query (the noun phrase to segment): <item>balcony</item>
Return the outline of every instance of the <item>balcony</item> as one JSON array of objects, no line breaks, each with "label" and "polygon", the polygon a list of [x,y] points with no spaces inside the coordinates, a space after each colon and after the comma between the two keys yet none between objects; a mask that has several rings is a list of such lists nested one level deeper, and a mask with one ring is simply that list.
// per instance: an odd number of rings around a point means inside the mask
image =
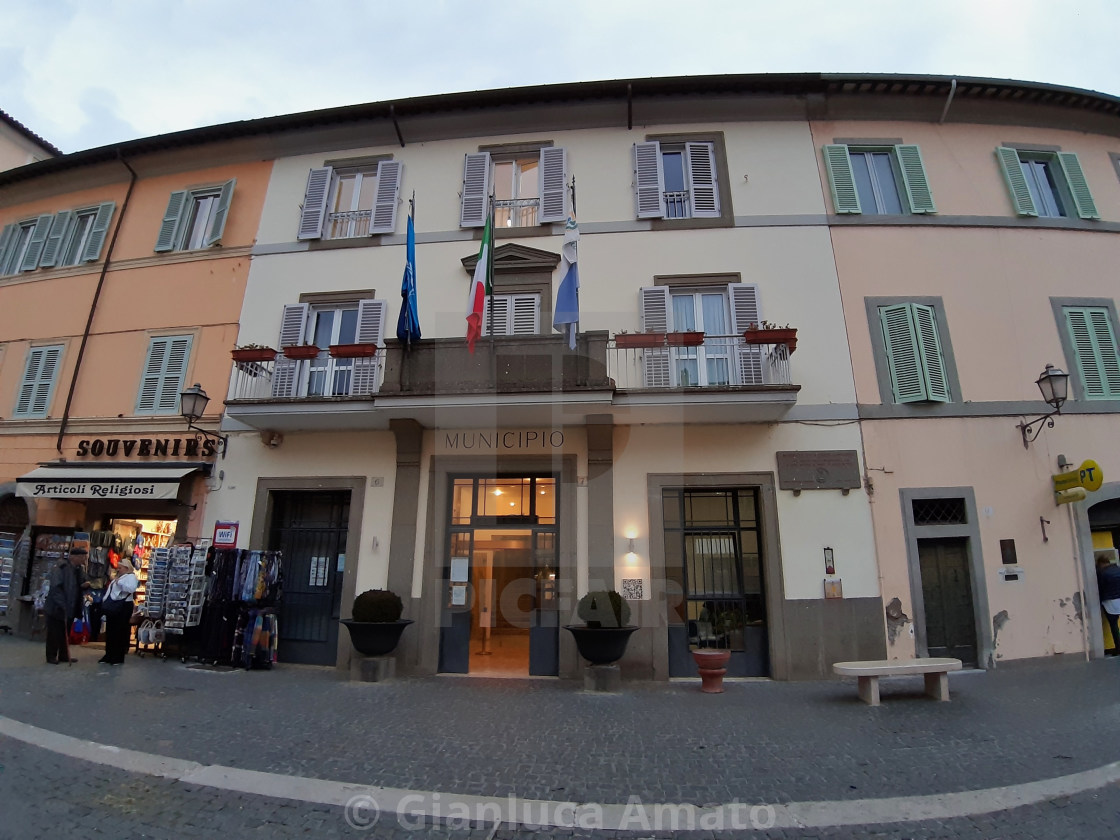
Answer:
[{"label": "balcony", "polygon": [[317,359],[294,363],[284,360],[235,364],[227,404],[227,416],[253,428],[279,430],[385,429],[392,419],[413,419],[428,427],[457,428],[581,425],[589,415],[613,415],[617,423],[709,423],[766,422],[778,419],[795,403],[800,386],[792,385],[787,346],[747,344],[741,336],[700,336],[700,343],[675,346],[671,335],[660,344],[643,334],[647,347],[632,347],[602,331],[581,333],[573,352],[561,336],[512,336],[478,339],[474,355],[468,352],[464,338],[423,340],[407,353],[394,339],[372,359]]},{"label": "balcony", "polygon": [[494,227],[534,227],[538,225],[539,198],[524,198],[520,199],[494,200]]},{"label": "balcony", "polygon": [[372,210],[358,210],[352,211],[331,213],[327,217],[323,235],[323,239],[338,239],[364,237],[369,236]]}]

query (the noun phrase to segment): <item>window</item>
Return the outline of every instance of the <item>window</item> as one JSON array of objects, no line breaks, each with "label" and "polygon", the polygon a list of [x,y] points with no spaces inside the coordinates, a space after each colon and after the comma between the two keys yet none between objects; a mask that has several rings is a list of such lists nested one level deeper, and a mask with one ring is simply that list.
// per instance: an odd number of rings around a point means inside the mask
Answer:
[{"label": "window", "polygon": [[878,308],[890,377],[892,394],[894,403],[931,402],[950,402],[951,398],[937,322],[937,315],[933,306],[916,303],[901,303]]},{"label": "window", "polygon": [[115,206],[114,202],[106,202],[96,207],[60,212],[55,216],[43,249],[39,265],[43,267],[64,267],[99,260]]},{"label": "window", "polygon": [[383,160],[369,165],[340,167],[327,166],[312,169],[309,174],[297,236],[298,240],[355,238],[394,232],[403,165],[400,161]]},{"label": "window", "polygon": [[26,365],[13,414],[17,418],[46,418],[49,408],[63,350],[62,344],[53,346],[33,347],[29,351]]},{"label": "window", "polygon": [[15,274],[21,271],[32,270],[36,268],[53,219],[52,214],[44,214],[35,219],[8,224],[0,234],[0,276]]},{"label": "window", "polygon": [[[326,305],[303,303],[284,306],[279,341],[279,348],[308,344],[314,344],[320,351],[315,358],[308,360],[290,359],[282,355],[277,357],[272,382],[272,395],[279,398],[347,396],[366,395],[377,392],[383,360],[382,345],[387,304],[385,300],[363,299]],[[328,353],[330,345],[368,343],[379,345],[379,351],[376,356],[357,358],[335,358]]]},{"label": "window", "polygon": [[534,150],[508,151],[486,151],[465,155],[461,201],[460,227],[481,227],[485,225],[489,196],[494,196],[494,223],[496,227],[531,227],[544,223],[564,222],[567,216],[567,186],[566,154],[563,148],[547,146]]},{"label": "window", "polygon": [[1076,153],[1055,151],[1033,151],[1007,147],[997,147],[996,153],[1009,188],[1014,208],[1017,214],[1022,216],[1055,218],[1075,215],[1083,219],[1100,219]]},{"label": "window", "polygon": [[717,175],[715,142],[674,142],[654,140],[635,144],[633,150],[637,212],[637,218],[684,219],[721,217],[720,194]]},{"label": "window", "polygon": [[[495,294],[488,297],[483,314],[482,336],[538,335],[540,331],[540,294]],[[493,329],[491,333],[491,312],[493,316]]]},{"label": "window", "polygon": [[176,191],[171,194],[160,229],[155,248],[156,253],[178,250],[195,250],[219,244],[224,230],[236,180],[231,180],[220,186]]},{"label": "window", "polygon": [[703,343],[696,346],[659,348],[643,351],[642,365],[645,387],[692,387],[762,384],[781,381],[783,377],[772,367],[788,358],[779,350],[780,360],[760,345],[746,345],[740,337],[750,324],[761,321],[758,288],[755,284],[731,283],[723,286],[664,286],[645,287],[640,290],[641,328],[642,332],[674,332],[699,331],[705,334]]},{"label": "window", "polygon": [[174,414],[179,412],[180,393],[183,389],[187,365],[193,340],[191,336],[152,337],[143,370],[136,409],[137,414]]},{"label": "window", "polygon": [[854,145],[833,144],[822,147],[836,214],[888,215],[936,213],[918,145],[909,144],[877,145]]},{"label": "window", "polygon": [[1063,308],[1064,319],[1085,399],[1120,399],[1120,354],[1117,347],[1115,327],[1109,307],[1101,306],[1067,306]]}]

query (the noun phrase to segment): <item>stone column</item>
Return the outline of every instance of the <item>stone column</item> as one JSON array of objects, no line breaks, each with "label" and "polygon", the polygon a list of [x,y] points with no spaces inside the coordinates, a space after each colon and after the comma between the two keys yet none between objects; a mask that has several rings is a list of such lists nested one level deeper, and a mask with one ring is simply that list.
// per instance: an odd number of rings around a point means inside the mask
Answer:
[{"label": "stone column", "polygon": [[588,536],[589,553],[588,562],[588,590],[615,589],[614,552],[613,479],[613,421],[609,415],[592,415],[587,418],[586,433],[587,438]]},{"label": "stone column", "polygon": [[[404,618],[420,619],[420,599],[412,599],[414,558],[420,479],[423,427],[413,419],[392,419],[389,424],[396,441],[396,473],[394,486],[393,515],[389,546],[387,586],[401,597],[404,604]],[[419,662],[419,625],[407,629],[398,648],[398,658],[405,671]]]}]

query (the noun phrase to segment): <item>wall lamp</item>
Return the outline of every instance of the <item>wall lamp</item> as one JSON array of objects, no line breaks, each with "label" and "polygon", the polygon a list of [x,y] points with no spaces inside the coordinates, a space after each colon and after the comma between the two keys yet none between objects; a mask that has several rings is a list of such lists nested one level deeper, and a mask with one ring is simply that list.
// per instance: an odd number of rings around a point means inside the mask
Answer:
[{"label": "wall lamp", "polygon": [[191,388],[186,389],[180,393],[180,412],[182,417],[187,420],[187,428],[206,439],[216,441],[219,445],[220,452],[224,460],[228,440],[227,436],[209,431],[194,425],[203,415],[210,399],[199,383],[195,383]]},{"label": "wall lamp", "polygon": [[1036,439],[1041,432],[1045,420],[1045,427],[1054,428],[1054,416],[1060,414],[1061,408],[1067,398],[1069,374],[1047,363],[1045,369],[1036,381],[1038,387],[1046,403],[1053,407],[1054,411],[1039,417],[1029,422],[1020,422],[1017,427],[1021,432],[1024,448],[1029,448],[1029,444]]}]

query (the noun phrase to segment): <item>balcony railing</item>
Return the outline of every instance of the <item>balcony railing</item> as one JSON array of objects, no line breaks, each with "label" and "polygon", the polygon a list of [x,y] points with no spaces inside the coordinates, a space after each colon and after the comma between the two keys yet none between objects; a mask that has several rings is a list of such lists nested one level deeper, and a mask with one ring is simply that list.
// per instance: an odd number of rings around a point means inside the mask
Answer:
[{"label": "balcony railing", "polygon": [[273,361],[261,362],[235,362],[228,397],[229,401],[268,401],[313,400],[344,397],[369,397],[380,389],[384,365],[384,350],[380,348],[375,356],[359,358],[331,358],[325,351],[317,358],[309,360],[292,360],[280,355]]},{"label": "balcony railing", "polygon": [[[741,335],[704,335],[702,343],[691,346],[673,346],[667,341],[656,346],[640,347],[626,346],[616,337],[607,344],[608,372],[617,390],[649,390],[695,388],[718,388],[722,389],[772,385],[787,386],[792,384],[788,348],[785,344],[748,344]],[[644,343],[655,343],[660,336],[648,336],[653,340]]]},{"label": "balcony railing", "polygon": [[691,214],[690,209],[690,194],[686,191],[679,192],[665,192],[664,195],[666,207],[666,218],[673,219],[689,218]]},{"label": "balcony railing", "polygon": [[324,239],[335,239],[365,237],[369,235],[372,210],[359,210],[328,214],[324,235]]},{"label": "balcony railing", "polygon": [[495,200],[494,223],[496,227],[535,227],[538,223],[539,198],[521,198],[523,199]]}]

